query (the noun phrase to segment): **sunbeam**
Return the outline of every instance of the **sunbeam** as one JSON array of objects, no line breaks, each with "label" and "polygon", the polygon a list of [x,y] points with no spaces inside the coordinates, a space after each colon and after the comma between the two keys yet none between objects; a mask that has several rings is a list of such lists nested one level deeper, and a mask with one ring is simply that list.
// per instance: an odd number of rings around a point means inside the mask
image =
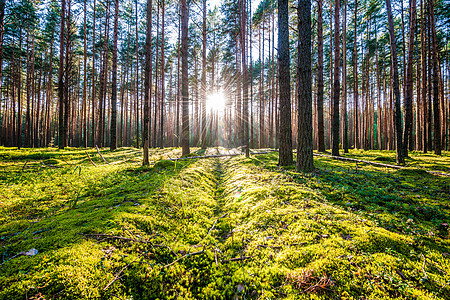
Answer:
[{"label": "sunbeam", "polygon": [[218,90],[218,91],[212,93],[207,96],[206,101],[206,107],[208,111],[212,110],[214,111],[223,112],[225,105],[225,100],[226,102],[225,96],[222,90]]}]

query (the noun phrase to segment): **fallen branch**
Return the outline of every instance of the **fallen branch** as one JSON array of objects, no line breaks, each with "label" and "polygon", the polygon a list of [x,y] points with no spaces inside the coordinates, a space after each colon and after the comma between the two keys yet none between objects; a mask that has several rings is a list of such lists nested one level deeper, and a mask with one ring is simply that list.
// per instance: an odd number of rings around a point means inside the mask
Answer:
[{"label": "fallen branch", "polygon": [[188,253],[177,259],[171,263],[170,263],[166,265],[161,268],[162,269],[166,268],[172,265],[185,258],[189,256],[192,256],[204,253],[203,249],[202,251],[195,252],[191,253]]},{"label": "fallen branch", "polygon": [[97,167],[97,166],[92,160],[89,155],[87,151],[85,151],[86,154],[88,158],[93,166]]},{"label": "fallen branch", "polygon": [[424,274],[424,278],[427,279],[428,279],[427,273],[426,273],[425,269],[426,259],[424,255],[422,253],[423,261],[422,270]]},{"label": "fallen branch", "polygon": [[49,164],[45,164],[44,162],[41,162],[41,165],[45,167],[56,168],[62,168],[62,166],[57,166]]},{"label": "fallen branch", "polygon": [[255,257],[253,256],[242,256],[244,257],[230,258],[232,259],[222,260],[221,263],[224,263],[236,261],[241,261]]},{"label": "fallen branch", "polygon": [[107,162],[106,160],[100,152],[100,151],[97,145],[96,144],[96,148],[98,153],[105,163],[109,164],[108,160]]},{"label": "fallen branch", "polygon": [[229,214],[227,213],[226,213],[217,219],[215,221],[212,226],[209,230],[205,238],[208,236],[215,227],[215,226],[219,220],[227,216]]},{"label": "fallen branch", "polygon": [[172,248],[166,245],[162,244],[154,244],[150,241],[143,240],[139,240],[135,238],[130,238],[119,236],[110,235],[104,234],[81,234],[84,236],[88,237],[103,238],[102,240],[110,239],[126,241],[127,242],[134,242],[146,244],[150,244],[153,247],[164,248],[168,249],[175,257],[179,256],[174,252]]},{"label": "fallen branch", "polygon": [[131,262],[124,267],[118,272],[113,280],[109,283],[108,284],[104,289],[105,292],[116,280],[120,278],[119,275],[127,268],[138,259],[142,256],[142,254],[140,255]]},{"label": "fallen branch", "polygon": [[150,241],[146,241],[138,240],[133,238],[129,238],[120,236],[109,235],[105,234],[82,234],[87,237],[92,237],[108,239],[122,240],[131,242],[132,241],[142,243],[151,243]]}]

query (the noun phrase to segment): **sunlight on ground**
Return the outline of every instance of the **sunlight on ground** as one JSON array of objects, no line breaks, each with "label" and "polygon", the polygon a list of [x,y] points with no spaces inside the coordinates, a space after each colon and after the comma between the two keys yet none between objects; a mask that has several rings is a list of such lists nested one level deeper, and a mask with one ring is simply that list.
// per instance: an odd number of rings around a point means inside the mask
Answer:
[{"label": "sunlight on ground", "polygon": [[219,111],[223,111],[223,110],[225,106],[225,96],[223,92],[224,91],[219,90],[215,92],[208,95],[206,99],[206,107],[208,111],[210,110]]}]

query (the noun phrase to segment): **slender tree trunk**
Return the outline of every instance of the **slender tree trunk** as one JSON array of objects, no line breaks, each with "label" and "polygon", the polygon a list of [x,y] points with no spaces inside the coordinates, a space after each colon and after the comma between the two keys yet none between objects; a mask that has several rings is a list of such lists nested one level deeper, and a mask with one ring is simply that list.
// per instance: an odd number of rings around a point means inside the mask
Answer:
[{"label": "slender tree trunk", "polygon": [[165,91],[165,52],[164,54],[165,46],[165,0],[161,0],[162,6],[162,11],[161,46],[161,78],[160,83],[161,87],[160,108],[160,130],[159,145],[161,149],[164,147],[164,113]]},{"label": "slender tree trunk", "polygon": [[357,0],[355,0],[354,19],[354,41],[353,64],[353,71],[354,79],[353,86],[354,108],[354,135],[355,143],[354,145],[356,149],[360,149],[359,138],[359,121],[358,114],[359,116],[358,99],[358,70],[357,63],[358,59],[357,34],[357,20],[358,4]]},{"label": "slender tree trunk", "polygon": [[31,67],[30,40],[30,33],[28,29],[27,34],[27,38],[26,42],[27,46],[26,54],[27,56],[27,60],[26,65],[27,63],[26,80],[26,105],[25,128],[25,147],[31,147],[31,114],[30,116],[31,110],[30,106],[31,94],[31,87],[32,89],[31,82],[31,78],[32,76],[31,72]]},{"label": "slender tree trunk", "polygon": [[397,164],[404,164],[403,146],[402,139],[402,132],[401,115],[400,106],[401,98],[400,100],[399,81],[398,66],[397,49],[396,44],[394,27],[391,6],[390,0],[386,0],[387,13],[388,17],[388,22],[390,38],[390,42],[392,59],[393,81],[393,89],[395,100],[395,107],[394,114],[395,124],[396,140],[397,150],[396,148],[397,156]]},{"label": "slender tree trunk", "polygon": [[207,0],[203,0],[203,7],[202,16],[203,20],[202,27],[202,66],[201,89],[201,99],[202,103],[201,114],[201,137],[202,149],[206,149],[207,145],[207,135],[206,114],[206,89],[207,91],[206,84],[206,44],[207,40],[206,39],[207,35],[206,22],[207,22],[206,17],[207,8],[206,3]]},{"label": "slender tree trunk", "polygon": [[439,72],[440,74],[438,58],[437,39],[435,24],[434,9],[434,0],[429,0],[429,5],[430,15],[431,23],[430,21],[432,36],[431,34],[432,44],[432,49],[433,71],[433,115],[434,121],[433,132],[434,150],[436,155],[441,155],[441,136],[440,113],[439,86]]},{"label": "slender tree trunk", "polygon": [[280,126],[279,139],[280,143],[279,154],[279,166],[285,166],[293,164],[292,149],[292,137],[291,118],[290,85],[290,68],[289,45],[289,35],[288,12],[288,0],[278,0],[278,56],[280,101]]},{"label": "slender tree trunk", "polygon": [[323,68],[324,70],[323,61],[323,4],[323,0],[318,0],[318,71],[317,84],[318,88],[317,95],[317,107],[318,141],[318,152],[325,152],[325,143],[324,120],[324,109],[323,105],[324,97],[324,77]]},{"label": "slender tree trunk", "polygon": [[188,34],[189,14],[189,10],[187,0],[181,0],[181,56],[182,60],[181,67],[181,85],[182,107],[182,155],[186,155],[190,153],[189,142],[189,95],[188,90],[189,86],[188,69]]},{"label": "slender tree trunk", "polygon": [[334,82],[333,87],[334,91],[333,104],[332,127],[332,155],[337,156],[339,155],[339,109],[340,87],[340,55],[339,32],[340,25],[339,14],[340,11],[339,6],[339,0],[335,0],[335,13],[334,18],[335,26],[334,37],[334,47],[335,45],[334,54]]},{"label": "slender tree trunk", "polygon": [[117,132],[117,46],[118,32],[119,4],[119,0],[115,0],[115,12],[114,21],[113,46],[112,69],[112,79],[111,102],[111,114],[110,137],[110,149],[114,151],[117,147],[117,140],[116,136]]},{"label": "slender tree trunk", "polygon": [[64,39],[65,33],[65,0],[61,0],[61,14],[60,37],[60,44],[59,67],[58,87],[59,105],[59,126],[58,135],[59,149],[64,149],[65,145],[65,140],[64,117],[64,83],[63,79],[64,73]]},{"label": "slender tree trunk", "polygon": [[423,138],[422,143],[423,149],[422,149],[424,153],[427,153],[428,138],[427,133],[428,133],[427,126],[428,126],[427,119],[427,70],[426,35],[427,30],[426,29],[426,21],[425,17],[423,4],[424,0],[422,0],[421,3],[421,63],[421,90],[422,112],[422,117],[421,115],[422,120]]},{"label": "slender tree trunk", "polygon": [[403,156],[406,157],[408,156],[408,146],[410,137],[412,134],[413,116],[412,112],[413,108],[412,106],[413,98],[413,71],[414,49],[414,41],[416,21],[416,0],[410,0],[410,26],[409,30],[408,53],[408,57],[406,73],[406,83],[405,106],[405,125],[403,139]]},{"label": "slender tree trunk", "polygon": [[[5,27],[4,20],[5,0],[0,0],[0,91],[2,87],[3,72],[2,74],[3,57],[3,53],[4,31]],[[5,115],[4,113],[3,118],[6,118],[6,114]]]},{"label": "slender tree trunk", "polygon": [[143,132],[143,136],[142,136],[144,152],[143,157],[143,165],[149,165],[149,158],[148,160],[149,152],[149,113],[149,104],[151,100],[151,60],[152,52],[151,43],[152,35],[151,37],[152,25],[152,0],[147,0],[146,25],[146,30],[145,53],[145,69],[144,92],[144,109]]},{"label": "slender tree trunk", "polygon": [[347,0],[345,0],[344,7],[343,33],[343,91],[342,95],[343,99],[342,103],[343,107],[342,106],[343,132],[343,145],[344,153],[348,153],[348,127],[347,104],[347,31],[346,27],[347,23]]},{"label": "slender tree trunk", "polygon": [[70,74],[72,70],[72,62],[70,61],[71,57],[71,40],[70,42],[71,36],[70,29],[71,7],[71,0],[68,0],[68,11],[66,20],[67,24],[66,25],[66,40],[65,47],[66,45],[65,68],[64,91],[64,147],[69,146],[68,142],[69,116],[70,103],[69,98],[69,84]]},{"label": "slender tree trunk", "polygon": [[240,0],[240,44],[241,48],[242,70],[243,91],[242,106],[243,124],[242,128],[243,132],[242,136],[243,138],[243,145],[245,148],[245,156],[249,158],[249,126],[248,103],[248,73],[247,62],[246,39],[246,6],[245,0]]},{"label": "slender tree trunk", "polygon": [[299,0],[298,5],[298,32],[299,36],[298,47],[298,64],[297,68],[299,90],[298,88],[298,123],[297,162],[297,171],[310,172],[314,171],[313,154],[312,125],[312,86],[311,77],[312,77],[311,66],[311,0]]},{"label": "slender tree trunk", "polygon": [[82,138],[83,136],[82,143],[83,147],[87,147],[87,119],[86,113],[87,109],[87,31],[86,33],[87,28],[86,17],[87,9],[86,4],[87,0],[84,0],[84,12],[83,33],[84,45],[83,66],[83,70],[84,76],[83,80],[82,105]]},{"label": "slender tree trunk", "polygon": [[94,0],[93,13],[93,40],[92,61],[92,70],[91,91],[91,103],[92,107],[91,116],[91,135],[92,147],[94,147],[95,143],[95,138],[96,138],[95,134],[96,130],[95,131],[96,126],[95,119],[95,115],[96,105],[95,100],[96,90],[95,85],[96,87],[95,72],[95,40],[96,8],[96,0]]}]

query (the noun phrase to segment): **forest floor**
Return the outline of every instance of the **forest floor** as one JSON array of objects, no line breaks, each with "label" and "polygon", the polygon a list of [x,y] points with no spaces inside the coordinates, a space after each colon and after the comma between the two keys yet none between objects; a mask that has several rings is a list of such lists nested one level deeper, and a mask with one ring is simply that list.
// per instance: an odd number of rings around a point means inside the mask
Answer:
[{"label": "forest floor", "polygon": [[[450,172],[450,153],[445,151],[442,157],[412,151],[407,161],[407,168],[399,170],[334,160],[324,157],[315,157],[316,171],[311,174],[296,173],[294,167],[277,168],[278,153],[274,152],[260,155],[168,161],[181,155],[181,149],[152,149],[150,155],[151,167],[141,167],[141,150],[130,148],[101,151],[108,164],[93,149],[26,149],[0,148],[0,299],[345,299],[450,299],[450,239],[447,224],[450,220],[450,177],[434,175],[426,171]],[[395,164],[395,153],[387,151],[351,151],[346,157]],[[225,150],[209,148],[207,154]],[[195,149],[195,155],[205,155],[204,151]]]}]

